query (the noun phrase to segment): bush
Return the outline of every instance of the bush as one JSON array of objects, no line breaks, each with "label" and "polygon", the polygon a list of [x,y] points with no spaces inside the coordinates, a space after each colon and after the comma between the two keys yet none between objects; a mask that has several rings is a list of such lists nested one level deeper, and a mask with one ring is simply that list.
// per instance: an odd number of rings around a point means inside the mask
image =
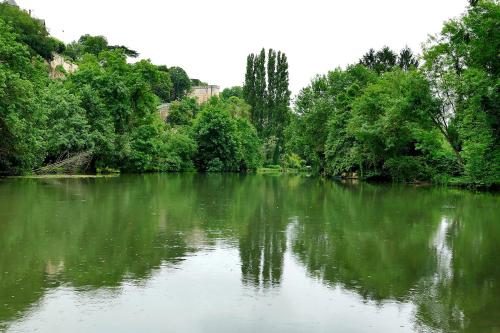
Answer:
[{"label": "bush", "polygon": [[199,111],[199,106],[194,98],[183,97],[181,100],[172,102],[169,107],[168,115],[166,120],[169,124],[173,126],[180,125],[191,125],[194,118]]},{"label": "bush", "polygon": [[392,180],[406,182],[410,182],[424,180],[429,180],[431,176],[430,168],[426,165],[424,160],[422,157],[408,156],[400,156],[400,157],[388,159],[384,164],[384,169],[387,170]]},{"label": "bush", "polygon": [[219,158],[215,158],[211,160],[210,160],[207,165],[207,171],[210,172],[220,172],[224,170],[224,166],[222,162]]},{"label": "bush", "polygon": [[116,174],[121,172],[119,171],[121,170],[112,168],[106,167],[100,167],[96,168],[96,173],[99,174]]},{"label": "bush", "polygon": [[182,131],[182,129],[170,129],[167,134],[166,141],[165,150],[163,154],[164,158],[162,158],[161,163],[163,165],[162,169],[165,171],[190,171],[194,170],[194,166],[192,159],[197,149],[195,141],[187,134]]},{"label": "bush", "polygon": [[247,119],[243,118],[236,118],[237,127],[240,145],[239,149],[240,151],[240,171],[249,170],[255,170],[261,165],[262,161],[261,145],[260,140],[258,137],[257,132]]},{"label": "bush", "polygon": [[283,155],[281,159],[281,164],[283,168],[288,169],[293,169],[302,170],[305,165],[305,161],[300,158],[301,157],[294,153],[288,153],[284,155]]},{"label": "bush", "polygon": [[225,171],[239,171],[239,140],[235,123],[227,111],[217,106],[210,105],[197,115],[193,127],[193,135],[198,147],[194,159],[196,167],[202,171],[207,171],[212,160],[219,159],[223,165],[222,169]]},{"label": "bush", "polygon": [[194,157],[194,163],[198,170],[205,171],[240,171],[256,169],[261,163],[260,143],[255,128],[244,118],[239,118],[236,114],[232,116],[229,110],[233,107],[233,103],[222,101],[217,99],[213,99],[206,104],[201,112],[196,116],[192,129],[193,137],[197,144],[198,149]]}]

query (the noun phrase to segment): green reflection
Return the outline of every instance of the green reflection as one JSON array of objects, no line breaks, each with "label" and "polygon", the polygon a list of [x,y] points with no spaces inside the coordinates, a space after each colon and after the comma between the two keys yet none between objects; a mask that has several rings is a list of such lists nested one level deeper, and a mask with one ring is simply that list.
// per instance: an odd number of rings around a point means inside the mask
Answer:
[{"label": "green reflection", "polygon": [[480,194],[448,189],[359,184],[339,184],[323,180],[290,176],[173,174],[169,175],[135,175],[108,179],[50,180],[0,180],[0,328],[28,313],[47,292],[61,285],[66,285],[82,291],[107,287],[118,294],[124,281],[141,284],[165,265],[182,268],[181,262],[201,251],[210,255],[210,250],[220,245],[237,249],[240,257],[242,288],[279,290],[281,283],[287,279],[284,259],[287,252],[304,267],[310,278],[332,287],[340,286],[382,306],[385,301],[409,302],[415,304],[414,329],[426,328],[446,331],[493,332],[499,329],[500,297],[498,260],[500,228],[498,221],[499,197],[491,194]]}]

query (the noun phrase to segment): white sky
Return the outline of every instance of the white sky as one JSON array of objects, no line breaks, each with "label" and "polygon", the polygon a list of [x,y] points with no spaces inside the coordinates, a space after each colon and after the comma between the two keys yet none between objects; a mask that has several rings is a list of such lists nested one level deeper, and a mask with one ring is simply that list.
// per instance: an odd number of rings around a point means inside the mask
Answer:
[{"label": "white sky", "polygon": [[419,52],[428,35],[439,32],[444,21],[457,16],[466,9],[467,0],[240,0],[139,0],[16,0],[20,7],[32,10],[34,16],[45,19],[52,35],[66,42],[78,39],[82,34],[105,35],[111,44],[124,45],[139,52],[142,58],[150,58],[153,63],[184,67],[190,77],[225,87],[243,84],[247,55],[264,47],[285,51],[289,61],[290,87],[294,95],[309,82],[314,75],[325,73],[329,70],[355,62],[371,47],[378,49],[384,45],[398,50],[407,45]]}]

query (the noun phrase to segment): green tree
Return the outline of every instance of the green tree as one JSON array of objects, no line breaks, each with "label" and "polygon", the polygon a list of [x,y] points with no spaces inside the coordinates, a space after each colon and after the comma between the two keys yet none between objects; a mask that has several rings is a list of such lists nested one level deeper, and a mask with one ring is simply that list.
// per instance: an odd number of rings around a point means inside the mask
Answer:
[{"label": "green tree", "polygon": [[169,113],[166,120],[169,124],[173,126],[180,125],[190,125],[200,109],[197,102],[195,98],[184,97],[180,100],[174,101],[170,104]]},{"label": "green tree", "polygon": [[255,85],[255,103],[252,107],[252,117],[254,125],[261,136],[263,134],[265,123],[266,116],[265,116],[267,104],[266,102],[267,98],[266,83],[266,58],[265,51],[263,48],[258,56],[257,54],[254,59]]},{"label": "green tree", "polygon": [[401,50],[398,57],[397,62],[398,65],[402,70],[407,71],[409,70],[418,68],[419,62],[414,55],[412,51],[409,47],[406,46],[406,47]]},{"label": "green tree", "polygon": [[123,53],[129,57],[133,58],[137,58],[139,55],[139,53],[138,52],[127,47],[122,45],[112,45],[107,47],[110,50],[114,50],[118,49],[123,51]]},{"label": "green tree", "polygon": [[239,147],[240,143],[236,124],[228,111],[223,108],[218,104],[208,103],[197,116],[193,125],[193,136],[197,144],[198,149],[194,157],[194,162],[197,168],[202,171],[231,171],[238,171],[240,164],[240,156]]},{"label": "green tree", "polygon": [[168,137],[164,125],[156,114],[148,114],[133,127],[128,130],[121,138],[122,144],[122,149],[120,153],[122,154],[121,168],[127,171],[134,172],[167,171],[172,168],[168,161],[170,154],[166,146]]},{"label": "green tree", "polygon": [[439,35],[431,37],[424,51],[424,68],[440,106],[435,116],[435,123],[453,148],[464,167],[465,182],[480,185],[489,185],[500,182],[500,130],[500,121],[499,108],[500,104],[498,79],[500,66],[498,60],[498,50],[500,46],[500,31],[498,22],[500,21],[500,6],[497,2],[484,0],[476,2],[462,17],[446,22]]},{"label": "green tree", "polygon": [[152,91],[159,97],[162,102],[167,102],[172,100],[173,94],[173,84],[169,73],[161,70],[160,71],[159,67],[151,63],[150,60],[141,60],[134,65],[134,69],[138,71],[144,79],[148,82],[151,87]]},{"label": "green tree", "polygon": [[351,106],[354,99],[361,94],[367,85],[376,80],[376,74],[363,65],[350,66],[345,70],[337,69],[323,76],[317,76],[310,85],[302,90],[297,97],[295,104],[295,114],[287,131],[287,150],[297,154],[317,172],[326,172],[332,175],[338,175],[342,172],[350,170],[355,163],[353,163],[353,149],[354,139],[351,134],[347,133],[347,124],[352,117]]},{"label": "green tree", "polygon": [[359,61],[359,63],[373,70],[379,74],[389,71],[398,66],[403,70],[407,71],[413,68],[417,68],[419,64],[418,60],[409,47],[407,46],[402,49],[398,55],[388,47],[384,46],[381,50],[375,51],[372,47]]},{"label": "green tree", "polygon": [[84,54],[87,53],[95,55],[95,56],[99,56],[100,53],[106,50],[108,50],[108,43],[107,39],[103,36],[92,36],[88,34],[81,36],[78,41],[79,44],[82,45]]},{"label": "green tree", "polygon": [[47,155],[46,159],[51,162],[60,159],[73,153],[77,153],[90,148],[94,148],[90,133],[90,127],[87,121],[85,110],[80,105],[80,101],[78,97],[72,94],[59,83],[55,82],[44,89],[41,95],[41,100],[40,107],[48,112],[46,115],[48,124],[46,132],[44,136],[47,147]]},{"label": "green tree", "polygon": [[30,171],[41,164],[45,156],[46,143],[43,138],[46,119],[45,111],[39,107],[38,98],[38,91],[48,82],[47,69],[40,58],[31,54],[28,46],[19,42],[18,37],[4,21],[0,18],[0,138],[0,173],[7,174],[17,174]]},{"label": "green tree", "polygon": [[231,115],[236,118],[242,118],[246,119],[250,121],[251,119],[251,107],[242,99],[235,96],[233,96],[224,101],[225,106]]},{"label": "green tree", "polygon": [[15,6],[12,6],[6,3],[0,3],[0,18],[11,27],[17,41],[28,46],[31,54],[33,55],[37,54],[47,60],[51,60],[54,52],[62,53],[60,52],[64,51],[65,44],[52,37],[50,37],[43,21],[33,18],[26,12]]},{"label": "green tree", "polygon": [[162,162],[166,156],[161,156],[165,151],[165,126],[157,115],[158,98],[153,92],[147,75],[144,75],[144,68],[151,67],[146,63],[141,63],[137,65],[128,64],[123,50],[102,51],[98,58],[89,54],[83,57],[78,71],[69,77],[65,83],[71,91],[81,92],[82,107],[86,109],[88,115],[94,117],[90,122],[92,135],[97,141],[96,145],[98,153],[95,157],[94,163],[96,167],[112,167],[134,172],[153,171],[160,171],[166,169]]},{"label": "green tree", "polygon": [[87,121],[90,126],[91,141],[93,145],[93,168],[118,167],[117,152],[117,142],[119,137],[115,131],[115,126],[113,116],[109,111],[105,105],[105,101],[100,96],[100,92],[92,87],[89,83],[82,83],[82,85],[75,85],[71,81],[69,86],[73,93],[78,95],[80,100],[80,106],[85,110]]},{"label": "green tree", "polygon": [[424,180],[430,179],[433,173],[430,167],[431,154],[435,153],[442,149],[437,131],[432,131],[432,123],[427,116],[428,110],[435,107],[428,85],[424,78],[415,71],[407,73],[397,70],[385,74],[375,83],[368,86],[360,96],[353,101],[352,108],[353,115],[347,126],[347,131],[355,137],[355,153],[354,160],[358,160],[358,169],[363,177],[380,177],[403,181]]},{"label": "green tree", "polygon": [[373,70],[377,61],[376,54],[375,50],[372,48],[370,48],[368,52],[362,56],[362,57],[359,62],[361,64]]},{"label": "green tree", "polygon": [[221,98],[224,99],[228,99],[231,97],[237,97],[241,99],[244,98],[244,92],[242,87],[238,86],[232,86],[234,87],[226,88],[224,89],[221,94]]},{"label": "green tree", "polygon": [[202,110],[196,117],[192,129],[193,136],[197,144],[198,149],[194,159],[195,166],[202,171],[240,171],[256,169],[260,165],[261,161],[260,141],[255,129],[250,123],[244,114],[242,114],[241,109],[245,105],[243,101],[231,96],[229,100],[221,100],[214,98],[204,105]]},{"label": "green tree", "polygon": [[360,59],[359,63],[373,70],[379,74],[384,72],[389,71],[395,67],[397,63],[398,58],[396,53],[392,51],[389,47],[385,46],[380,50],[376,52],[372,48]]},{"label": "green tree", "polygon": [[339,69],[314,79],[310,86],[302,90],[296,101],[296,113],[292,118],[292,123],[286,131],[288,153],[296,153],[317,171],[333,176],[341,176],[348,173],[357,173],[363,178],[377,178],[407,181],[437,179],[446,174],[455,174],[458,167],[452,153],[435,128],[430,115],[434,113],[438,105],[433,97],[427,80],[417,71],[410,68],[408,72],[396,68],[380,76],[375,72],[363,65],[355,65],[343,70]]},{"label": "green tree", "polygon": [[282,51],[277,52],[271,49],[268,52],[268,59],[266,65],[266,53],[263,48],[258,55],[250,54],[247,58],[247,68],[245,78],[245,84],[243,88],[243,96],[246,102],[251,106],[252,122],[257,129],[260,137],[265,141],[267,161],[269,163],[277,164],[284,149],[284,132],[290,117],[290,112],[289,108],[290,98],[288,68],[287,56]]},{"label": "green tree", "polygon": [[198,79],[191,79],[191,85],[194,86],[208,86],[208,83],[202,81]]},{"label": "green tree", "polygon": [[168,69],[173,85],[173,99],[180,99],[188,93],[191,88],[191,81],[188,76],[186,72],[182,68],[178,67],[172,67]]},{"label": "green tree", "polygon": [[273,133],[277,140],[276,148],[273,155],[273,164],[277,164],[284,150],[284,131],[289,122],[289,118],[290,110],[289,111],[290,97],[291,93],[289,89],[289,84],[288,63],[286,55],[282,52],[278,52],[277,57],[276,82],[274,86],[276,90],[275,101],[275,106],[272,112],[272,123]]},{"label": "green tree", "polygon": [[240,163],[239,167],[240,171],[254,170],[261,166],[262,162],[261,143],[256,130],[246,118],[236,117],[236,123],[240,145]]},{"label": "green tree", "polygon": [[272,135],[277,124],[276,123],[277,111],[275,108],[278,101],[278,90],[277,83],[278,85],[277,74],[277,61],[281,61],[277,58],[277,54],[273,49],[269,49],[268,53],[267,70],[267,82],[266,105],[266,132],[266,136]]},{"label": "green tree", "polygon": [[120,50],[127,56],[135,58],[139,56],[139,53],[124,46],[116,45],[109,45],[109,44],[105,36],[94,36],[87,34],[80,37],[78,41],[73,42],[67,45],[64,54],[72,59],[72,60],[77,61],[81,59],[85,54],[91,54],[98,57],[100,53],[104,51],[116,50]]},{"label": "green tree", "polygon": [[197,150],[196,143],[189,133],[181,128],[167,130],[165,141],[166,143],[163,147],[164,151],[162,153],[162,165],[165,171],[187,171],[194,170],[193,157]]},{"label": "green tree", "polygon": [[376,64],[374,70],[380,73],[384,72],[389,71],[396,65],[397,61],[397,57],[396,53],[386,46],[384,46],[381,50],[376,53]]},{"label": "green tree", "polygon": [[[327,124],[327,136],[324,142],[325,173],[329,175],[339,176],[345,173],[356,171],[359,164],[357,143],[353,134],[349,131],[347,127],[353,116],[352,108],[352,104],[356,98],[360,96],[368,85],[374,83],[377,79],[375,73],[363,66],[357,65],[355,66],[350,66],[344,71],[338,69],[328,74],[328,84],[329,88],[325,100],[317,104],[318,109],[327,108],[328,100],[331,101],[331,105],[328,109],[329,114]],[[313,136],[313,131],[309,133]]]},{"label": "green tree", "polygon": [[[255,104],[255,69],[254,65],[255,61],[255,55],[251,54],[247,56],[246,72],[245,75],[245,80],[243,88],[243,97],[248,104],[253,108]],[[252,111],[252,121],[255,125],[254,113]]]}]

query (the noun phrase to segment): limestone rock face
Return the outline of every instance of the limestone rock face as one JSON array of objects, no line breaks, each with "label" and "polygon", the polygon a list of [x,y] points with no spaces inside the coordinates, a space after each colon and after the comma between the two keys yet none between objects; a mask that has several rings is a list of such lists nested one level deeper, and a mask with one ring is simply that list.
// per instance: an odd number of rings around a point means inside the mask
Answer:
[{"label": "limestone rock face", "polygon": [[166,121],[166,119],[168,116],[170,107],[170,103],[163,103],[165,104],[161,104],[158,108],[158,111],[162,120]]},{"label": "limestone rock face", "polygon": [[75,72],[78,68],[78,66],[68,61],[58,54],[54,54],[53,59],[49,64],[50,68],[50,76],[53,78],[57,78],[64,77],[66,73],[71,73]]}]

